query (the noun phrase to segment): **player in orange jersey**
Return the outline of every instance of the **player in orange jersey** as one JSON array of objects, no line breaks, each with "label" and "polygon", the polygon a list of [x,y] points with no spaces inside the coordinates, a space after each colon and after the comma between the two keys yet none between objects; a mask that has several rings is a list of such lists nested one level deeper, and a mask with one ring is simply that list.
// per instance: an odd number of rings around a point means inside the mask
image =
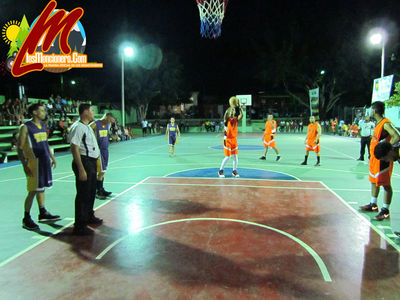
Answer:
[{"label": "player in orange jersey", "polygon": [[231,156],[233,159],[233,168],[232,177],[240,177],[237,171],[238,161],[238,152],[237,133],[238,121],[243,118],[243,112],[239,105],[239,101],[237,97],[232,97],[229,99],[230,107],[226,111],[224,115],[224,136],[223,145],[225,158],[223,160],[218,174],[221,178],[225,177],[224,172],[224,168]]},{"label": "player in orange jersey", "polygon": [[379,194],[380,186],[383,186],[385,192],[384,195],[384,203],[382,208],[378,215],[374,216],[376,220],[381,221],[390,217],[389,208],[393,193],[391,185],[391,177],[393,166],[393,161],[388,162],[383,160],[378,160],[374,155],[376,146],[382,141],[390,142],[392,145],[400,141],[400,135],[389,119],[384,118],[385,103],[378,101],[372,104],[372,113],[373,117],[376,121],[376,125],[374,131],[370,144],[369,179],[371,183],[371,201],[368,205],[360,206],[361,211],[378,211],[377,198]]},{"label": "player in orange jersey", "polygon": [[264,160],[266,160],[266,155],[268,151],[268,148],[273,148],[277,156],[276,161],[280,161],[280,155],[275,142],[275,136],[277,129],[277,124],[275,120],[273,120],[273,115],[269,114],[267,118],[267,120],[265,124],[265,132],[262,140],[265,147],[264,155],[259,159]]},{"label": "player in orange jersey", "polygon": [[315,121],[315,117],[311,115],[309,119],[310,123],[308,126],[308,130],[306,138],[304,142],[306,146],[305,151],[306,151],[305,156],[305,160],[300,164],[303,165],[307,165],[307,161],[309,152],[310,151],[316,152],[317,156],[317,161],[315,165],[316,166],[320,166],[320,146],[319,141],[321,134],[321,128],[320,124]]}]

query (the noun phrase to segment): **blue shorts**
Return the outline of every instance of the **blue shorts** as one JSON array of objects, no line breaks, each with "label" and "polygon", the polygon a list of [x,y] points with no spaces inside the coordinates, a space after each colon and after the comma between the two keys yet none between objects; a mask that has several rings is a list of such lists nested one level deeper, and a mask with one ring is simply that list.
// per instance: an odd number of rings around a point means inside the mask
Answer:
[{"label": "blue shorts", "polygon": [[100,149],[100,155],[97,161],[97,171],[98,173],[103,172],[105,172],[107,169],[109,157],[109,154],[108,149]]},{"label": "blue shorts", "polygon": [[170,146],[174,146],[176,143],[176,135],[172,136],[171,134],[169,137],[169,144]]},{"label": "blue shorts", "polygon": [[52,174],[50,158],[45,156],[37,158],[28,160],[28,166],[31,171],[34,175],[31,177],[27,176],[27,189],[30,193],[35,191],[38,192],[43,191],[47,188],[52,187]]}]

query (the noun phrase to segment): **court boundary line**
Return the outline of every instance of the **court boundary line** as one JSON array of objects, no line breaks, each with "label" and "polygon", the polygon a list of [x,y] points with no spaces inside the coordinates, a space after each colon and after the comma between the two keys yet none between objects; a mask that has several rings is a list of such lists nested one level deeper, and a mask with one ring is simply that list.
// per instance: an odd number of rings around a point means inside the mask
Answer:
[{"label": "court boundary line", "polygon": [[[0,268],[1,268],[7,264],[28,252],[37,246],[43,243],[72,225],[76,221],[74,220],[68,223],[61,228],[57,229],[54,233],[51,233],[51,235],[43,237],[42,239],[35,243],[22,250],[10,257],[0,262]],[[146,177],[146,178],[130,187],[115,196],[96,207],[94,210],[95,211],[106,205],[115,199],[129,191],[144,181],[148,179],[148,177]]]},{"label": "court boundary line", "polygon": [[111,244],[102,251],[95,259],[100,260],[114,247],[129,237],[138,233],[161,226],[176,223],[195,221],[211,221],[232,222],[241,223],[249,225],[256,226],[276,232],[289,238],[300,245],[302,247],[313,257],[319,268],[322,274],[323,278],[325,282],[332,282],[332,280],[328,270],[323,260],[313,248],[298,238],[286,232],[276,228],[262,224],[254,222],[236,219],[224,218],[205,218],[191,218],[172,220],[146,226],[137,229],[132,233],[130,233],[120,238]]},{"label": "court boundary line", "polygon": [[[168,186],[166,185],[177,186],[197,186],[218,187],[238,187],[251,188],[272,189],[278,189],[299,190],[319,190],[326,191],[328,190],[324,187],[319,188],[307,187],[293,187],[271,186],[266,186],[246,185],[242,185],[228,184],[230,185],[222,184],[201,184],[179,183],[149,183],[143,182],[142,185],[157,185],[164,186],[162,185]],[[195,178],[190,178],[193,179]]]},{"label": "court boundary line", "polygon": [[[294,164],[286,165],[285,163],[284,167],[289,167],[293,168],[300,169],[314,170],[318,168],[319,171],[332,172],[350,173],[354,174],[369,175],[368,171],[364,172],[353,171],[345,170],[334,169],[321,167],[317,167],[309,165],[304,166],[300,166],[300,164]],[[173,164],[175,163],[167,164],[141,165],[125,166],[110,168],[110,170],[135,168],[156,167],[174,166],[185,165],[196,165],[194,166],[203,165],[209,165],[214,166],[220,162],[215,163],[197,163]],[[242,162],[242,164],[246,167],[259,166],[259,164]],[[263,164],[267,167],[277,167],[278,163],[273,163],[267,162]],[[400,175],[393,173],[392,176],[400,177]],[[269,170],[267,169],[259,169],[262,170]],[[293,174],[288,176],[294,176]],[[192,169],[187,169],[190,170]],[[275,170],[270,170],[273,171]],[[275,171],[278,172],[280,171]]]},{"label": "court boundary line", "polygon": [[153,176],[149,176],[149,178],[178,178],[182,179],[189,178],[193,179],[193,178],[201,180],[211,180],[209,179],[215,180],[215,179],[223,181],[224,180],[235,180],[239,181],[243,180],[256,181],[270,181],[289,182],[295,182],[314,183],[319,183],[319,181],[315,181],[299,180],[298,181],[294,180],[274,180],[272,179],[246,178],[241,177],[237,178],[229,178],[209,177],[177,177]]},{"label": "court boundary line", "polygon": [[[245,168],[247,169],[252,169],[256,170],[267,171],[284,174],[284,175],[295,178],[298,181],[302,181],[301,179],[296,176],[292,175],[282,172],[274,171],[265,169],[253,168]],[[201,168],[187,169],[186,170],[176,171],[162,176],[167,178],[167,177],[176,173],[184,172],[194,170],[209,169],[211,168],[205,167]],[[294,181],[292,180],[276,180],[279,181]],[[242,178],[239,177],[234,179],[247,179],[247,178]],[[222,179],[228,179],[226,178],[221,178],[217,177],[215,178]],[[214,179],[216,179],[213,177],[209,177]],[[187,177],[181,177],[184,178],[189,178]],[[248,178],[249,181],[251,178]],[[258,179],[261,180],[265,180],[263,179]],[[192,178],[196,178],[198,177],[194,177]],[[218,167],[215,168],[218,169]],[[238,168],[239,170],[241,169],[239,168]],[[178,177],[173,177],[176,178]],[[201,177],[204,178],[206,177]],[[246,167],[242,167],[244,168]],[[268,180],[267,178],[266,180]]]},{"label": "court boundary line", "polygon": [[400,245],[398,245],[392,240],[383,232],[376,227],[378,226],[374,224],[361,214],[349,204],[339,195],[333,190],[331,188],[321,181],[320,182],[321,184],[334,195],[347,207],[363,222],[369,226],[371,228],[388,243],[396,250],[400,253]]},{"label": "court boundary line", "polygon": [[[117,143],[110,144],[110,147],[115,147],[114,145],[122,143],[131,142],[131,143],[135,141],[136,142],[137,142],[148,139],[149,138],[153,138],[158,137],[163,135],[161,134],[158,135],[145,137],[141,137],[134,139],[133,139],[126,141],[121,141]],[[64,157],[69,156],[70,153],[72,155],[71,151],[70,150],[59,152],[60,153],[55,155],[56,159],[58,157]],[[4,169],[6,169],[14,167],[21,165],[21,161],[17,160],[14,165],[8,166],[0,166],[0,171]],[[10,162],[13,163],[15,162]],[[51,145],[50,146],[51,148]]]}]

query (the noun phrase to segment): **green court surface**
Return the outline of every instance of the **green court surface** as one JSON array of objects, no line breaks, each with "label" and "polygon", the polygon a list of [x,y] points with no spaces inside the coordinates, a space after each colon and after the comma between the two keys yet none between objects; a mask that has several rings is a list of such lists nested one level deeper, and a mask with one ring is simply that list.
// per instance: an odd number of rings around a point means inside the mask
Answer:
[{"label": "green court surface", "polygon": [[[258,179],[266,174],[288,175],[303,181],[320,181],[346,202],[350,208],[347,212],[360,220],[370,222],[373,229],[382,232],[381,236],[396,248],[400,250],[400,243],[391,230],[400,231],[400,175],[398,163],[394,168],[392,180],[394,194],[391,210],[391,219],[380,222],[372,220],[375,213],[364,214],[358,211],[358,206],[370,202],[370,184],[368,180],[368,163],[356,161],[359,155],[359,140],[325,135],[321,138],[321,166],[317,167],[313,166],[316,160],[315,154],[311,152],[307,166],[300,165],[304,157],[304,134],[277,134],[276,142],[282,157],[280,162],[275,162],[275,154],[271,149],[265,161],[258,160],[263,151],[261,138],[262,134],[239,135],[239,174],[244,170],[242,178],[249,179]],[[176,157],[168,157],[168,146],[164,136],[154,136],[110,145],[110,163],[105,179],[105,188],[113,192],[115,196],[130,189],[136,184],[150,176],[157,177],[167,176],[177,172],[186,171],[202,178],[202,172],[207,172],[217,179],[217,171],[223,158],[222,143],[222,134],[212,133],[195,133],[191,134],[183,134],[176,147]],[[46,191],[46,207],[51,213],[60,215],[63,219],[55,224],[40,224],[41,234],[24,230],[21,225],[23,214],[23,204],[26,193],[26,181],[21,165],[13,165],[0,169],[1,220],[0,229],[0,267],[27,252],[44,241],[53,234],[73,224],[75,191],[74,178],[71,168],[72,157],[70,153],[62,153],[57,158],[57,167],[53,173],[54,184],[52,189]],[[96,200],[96,207],[107,205],[111,200]],[[37,221],[38,209],[35,202],[31,214]],[[226,175],[230,176],[228,171],[232,166],[232,161],[228,161]],[[378,205],[382,206],[383,190],[379,196]],[[252,201],[251,196],[247,201]],[[273,210],[274,206],[268,207]],[[192,187],[197,189],[202,187]]]}]

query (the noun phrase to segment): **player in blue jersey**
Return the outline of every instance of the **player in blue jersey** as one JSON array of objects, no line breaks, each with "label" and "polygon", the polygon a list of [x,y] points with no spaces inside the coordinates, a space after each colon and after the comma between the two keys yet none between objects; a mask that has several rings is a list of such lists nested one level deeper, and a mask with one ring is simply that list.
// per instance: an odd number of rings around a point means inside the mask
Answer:
[{"label": "player in blue jersey", "polygon": [[33,118],[21,126],[18,139],[18,156],[22,163],[27,179],[27,186],[28,194],[25,200],[24,208],[25,210],[22,227],[29,230],[36,230],[40,227],[31,219],[30,212],[34,197],[36,197],[39,207],[39,222],[49,222],[59,220],[59,216],[50,214],[45,207],[45,195],[44,197],[45,188],[52,188],[52,174],[51,167],[56,167],[56,160],[49,147],[47,136],[47,129],[44,122],[46,114],[43,104],[34,104],[29,107],[29,113]]},{"label": "player in blue jersey", "polygon": [[171,117],[170,122],[167,126],[166,131],[166,138],[169,142],[169,156],[171,157],[175,156],[174,151],[175,150],[174,148],[177,142],[176,135],[178,134],[179,139],[180,137],[180,133],[178,125],[175,123],[175,119]]},{"label": "player in blue jersey", "polygon": [[107,169],[109,158],[109,153],[108,149],[109,145],[109,135],[110,125],[116,121],[112,113],[107,113],[102,119],[91,122],[91,126],[95,133],[100,151],[100,156],[97,162],[97,174],[98,172],[97,180],[96,197],[100,199],[104,199],[112,194],[112,192],[106,191],[103,186],[104,178],[105,173]]}]

